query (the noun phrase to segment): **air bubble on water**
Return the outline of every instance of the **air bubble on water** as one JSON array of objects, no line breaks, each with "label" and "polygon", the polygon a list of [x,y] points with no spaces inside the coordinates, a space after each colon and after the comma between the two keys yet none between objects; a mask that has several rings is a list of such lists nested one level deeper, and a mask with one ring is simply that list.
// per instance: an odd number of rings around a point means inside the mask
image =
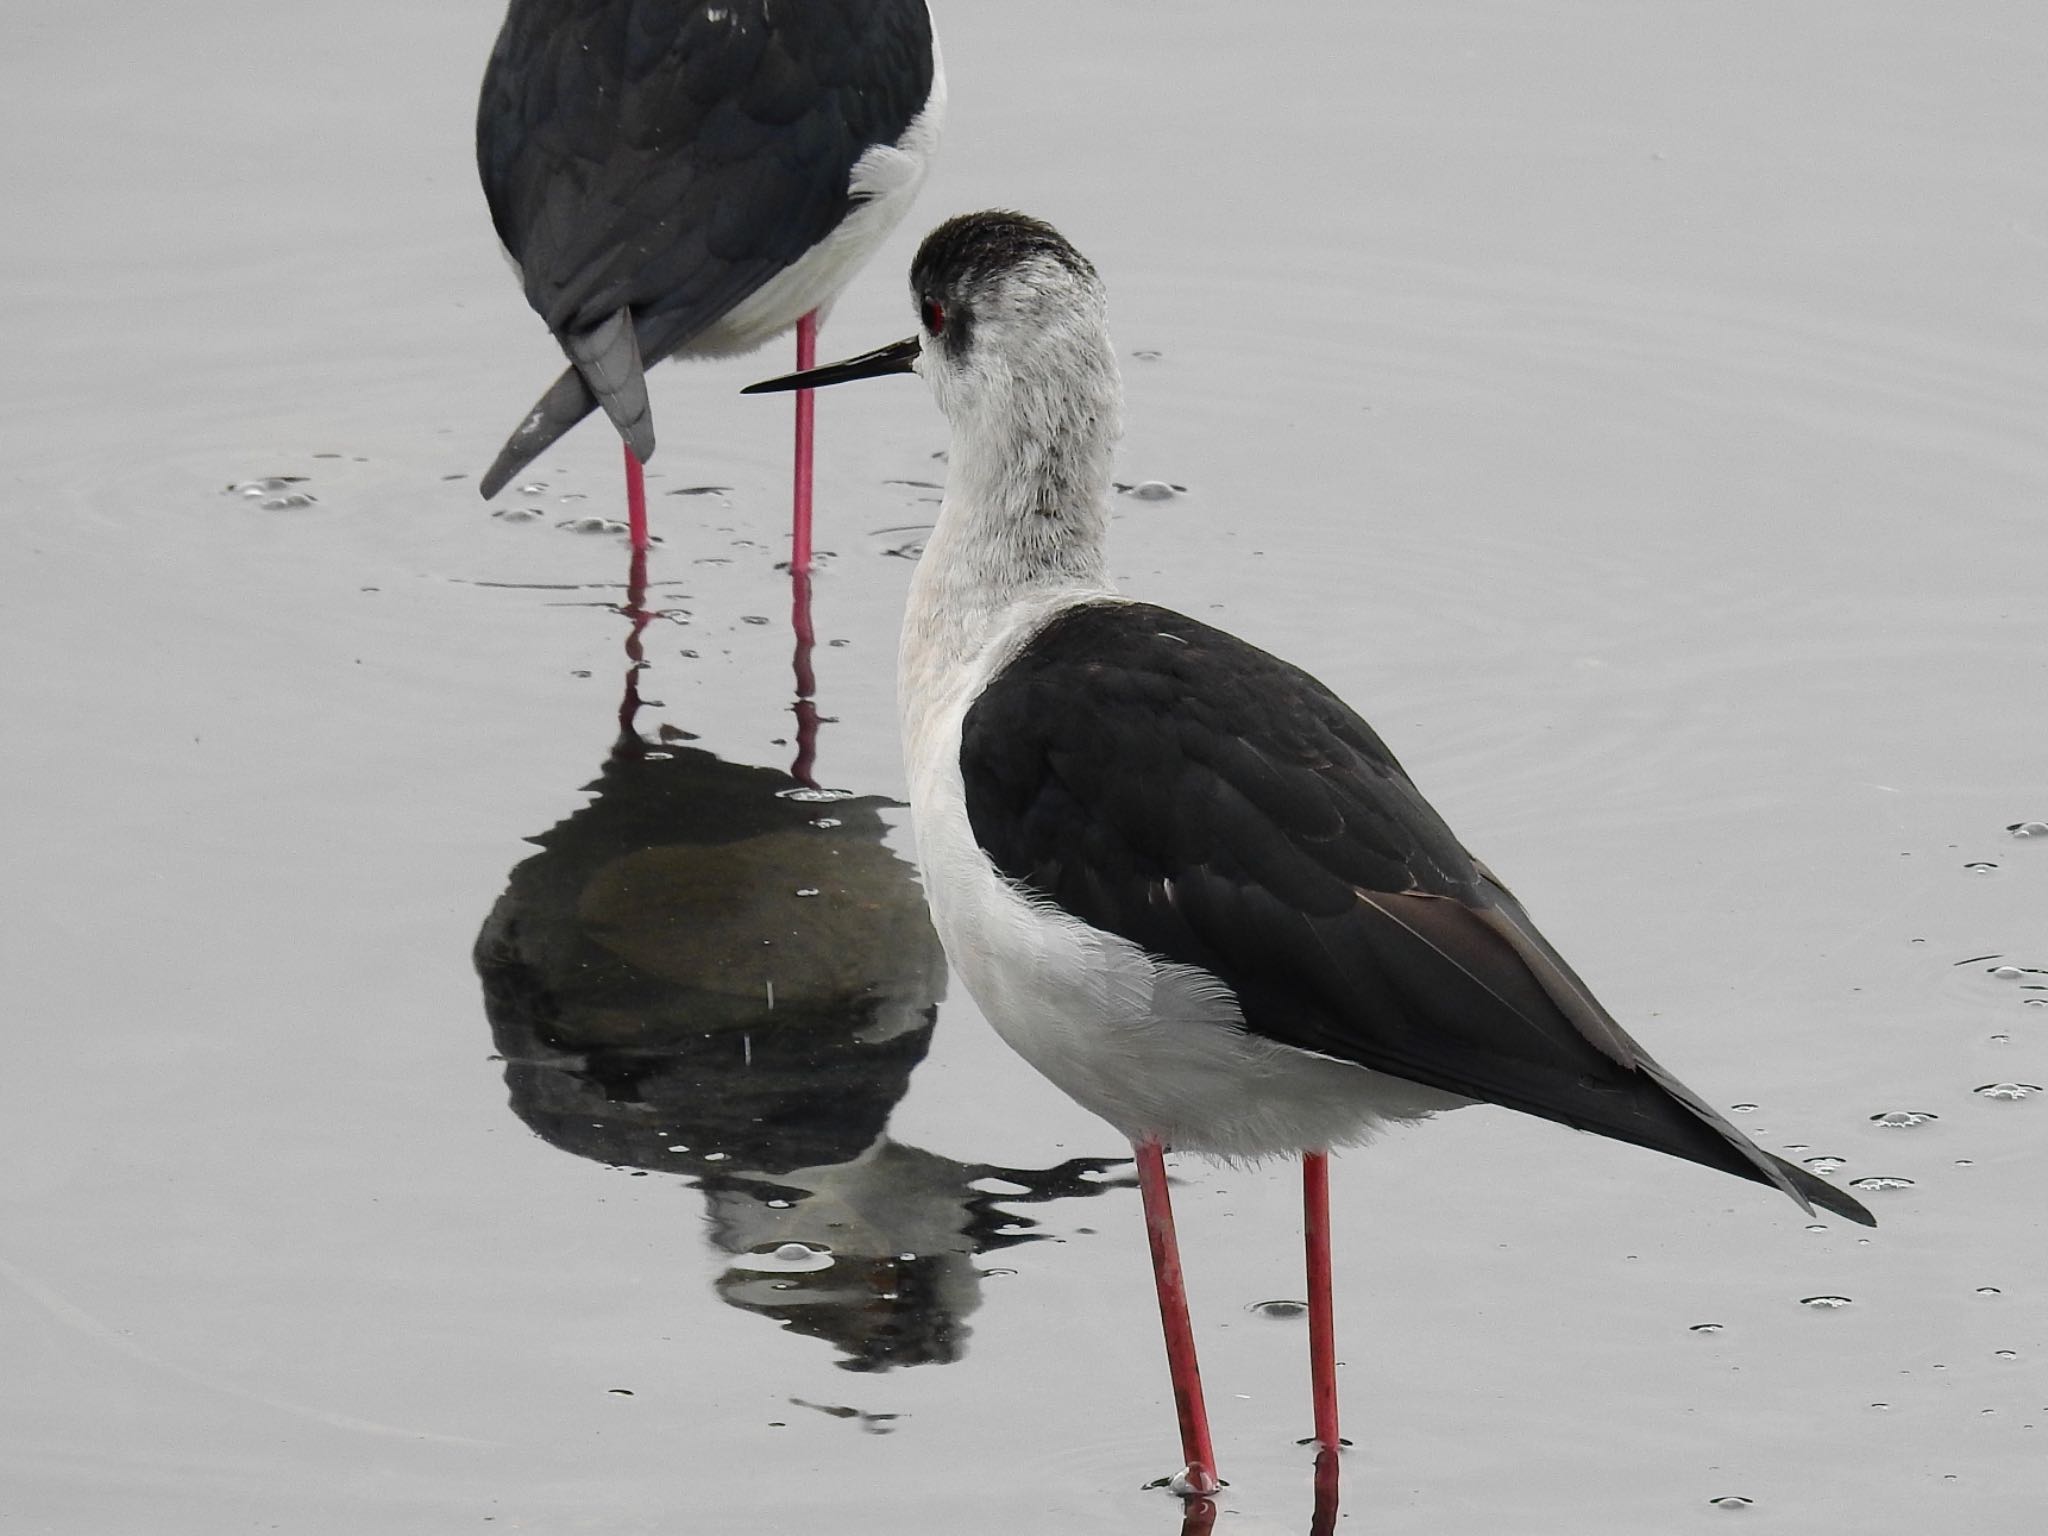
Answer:
[{"label": "air bubble on water", "polygon": [[556,524],[557,529],[587,535],[627,533],[627,524],[614,519],[591,515],[566,519]]},{"label": "air bubble on water", "polygon": [[796,890],[794,894],[800,898],[817,897],[820,893],[820,889],[812,887],[804,887]]},{"label": "air bubble on water", "polygon": [[1031,1193],[1030,1186],[1019,1181],[992,1174],[974,1178],[968,1187],[978,1193],[995,1195],[1003,1199]]},{"label": "air bubble on water", "polygon": [[2007,830],[2016,837],[2025,838],[2048,836],[2048,822],[2033,820],[2008,825]]},{"label": "air bubble on water", "polygon": [[791,1209],[795,1203],[784,1198],[771,1198],[763,1203],[770,1209]]},{"label": "air bubble on water", "polygon": [[1988,968],[1988,974],[1996,978],[2004,980],[2018,980],[2024,973],[2022,968],[2014,965],[2006,964]]},{"label": "air bubble on water", "polygon": [[719,1162],[729,1159],[729,1154],[722,1152],[710,1152],[705,1155],[705,1161],[710,1162]]},{"label": "air bubble on water", "polygon": [[1186,486],[1154,479],[1150,479],[1132,484],[1119,484],[1116,488],[1122,493],[1135,499],[1147,501],[1166,501],[1186,492]]},{"label": "air bubble on water", "polygon": [[765,1251],[754,1251],[733,1256],[731,1268],[768,1273],[808,1273],[830,1268],[836,1262],[830,1249],[821,1244],[787,1241]]},{"label": "air bubble on water", "polygon": [[1843,1308],[1852,1304],[1852,1298],[1838,1295],[1817,1295],[1803,1298],[1799,1301],[1801,1305],[1818,1310],[1827,1310]]},{"label": "air bubble on water", "polygon": [[317,498],[308,493],[291,489],[305,481],[305,476],[271,476],[249,481],[231,482],[224,488],[228,494],[237,494],[256,503],[264,510],[287,510],[315,505]]},{"label": "air bubble on water", "polygon": [[1832,1173],[1844,1166],[1847,1160],[1843,1157],[1832,1155],[1818,1155],[1802,1159],[1804,1165],[1820,1173]]},{"label": "air bubble on water", "polygon": [[852,790],[819,788],[807,786],[798,786],[776,791],[776,797],[803,803],[832,803],[855,798]]},{"label": "air bubble on water", "polygon": [[755,626],[768,626],[772,621],[768,616],[760,615],[744,615],[741,619],[742,623]]},{"label": "air bubble on water", "polygon": [[1996,871],[1999,867],[1996,863],[1988,861],[1972,861],[1965,864],[1964,869],[1971,872],[1983,873]]},{"label": "air bubble on water", "polygon": [[1998,1100],[2018,1100],[2028,1098],[2041,1091],[2040,1085],[2004,1081],[1982,1085],[1973,1090],[1977,1095]]},{"label": "air bubble on water", "polygon": [[1135,360],[1146,361],[1157,361],[1164,355],[1159,349],[1151,348],[1141,348],[1133,351],[1131,355]]},{"label": "air bubble on water", "polygon": [[1994,1351],[1994,1357],[2003,1360],[2010,1360],[2017,1359],[2018,1355],[2017,1351],[2009,1349],[2002,1349]]},{"label": "air bubble on water", "polygon": [[1995,1033],[1987,1037],[1988,1043],[1997,1043],[2001,1044],[2008,1043],[2012,1040],[2012,1035],[2005,1033]]},{"label": "air bubble on water", "polygon": [[1971,1167],[1975,1166],[1975,1160],[1968,1158],[1959,1158],[1954,1161],[1954,1166],[1961,1167]]},{"label": "air bubble on water", "polygon": [[1909,1178],[1898,1176],[1870,1176],[1849,1181],[1849,1188],[1861,1190],[1893,1190],[1913,1187],[1915,1181]]},{"label": "air bubble on water", "polygon": [[1826,1232],[1830,1230],[1826,1224],[1822,1223],[1810,1223],[1805,1226],[1805,1230],[1812,1232]]},{"label": "air bubble on water", "polygon": [[1730,1106],[1732,1112],[1745,1114],[1756,1112],[1760,1107],[1757,1103],[1744,1102]]},{"label": "air bubble on water", "polygon": [[1688,1331],[1696,1333],[1718,1333],[1724,1330],[1724,1325],[1717,1323],[1699,1323],[1701,1324],[1690,1325]]},{"label": "air bubble on water", "polygon": [[1724,1495],[1708,1499],[1709,1506],[1725,1510],[1738,1510],[1750,1507],[1754,1504],[1754,1500],[1746,1496],[1734,1495]]},{"label": "air bubble on water", "polygon": [[539,509],[530,507],[504,507],[493,510],[490,514],[493,518],[514,523],[522,523],[537,520],[544,515]]},{"label": "air bubble on water", "polygon": [[979,1271],[985,1277],[1004,1277],[1016,1275],[1020,1272],[1013,1268],[999,1267],[992,1267]]},{"label": "air bubble on water", "polygon": [[1290,1320],[1306,1315],[1307,1303],[1301,1300],[1278,1298],[1249,1304],[1245,1309],[1248,1313],[1278,1320]]},{"label": "air bubble on water", "polygon": [[1870,1117],[1873,1122],[1883,1128],[1912,1128],[1940,1118],[1934,1112],[1896,1110],[1874,1114]]},{"label": "air bubble on water", "polygon": [[1809,1144],[1787,1144],[1785,1150],[1792,1152],[1804,1152],[1810,1150]]},{"label": "air bubble on water", "polygon": [[839,827],[843,824],[841,818],[826,816],[814,818],[811,824],[815,827],[822,829],[831,829]]},{"label": "air bubble on water", "polygon": [[691,1150],[689,1146],[682,1144],[674,1144],[666,1147],[667,1151],[673,1153],[687,1153]]},{"label": "air bubble on water", "polygon": [[1999,1287],[1983,1286],[1976,1289],[1976,1294],[1982,1296],[1994,1296],[2001,1295],[2002,1291]]}]

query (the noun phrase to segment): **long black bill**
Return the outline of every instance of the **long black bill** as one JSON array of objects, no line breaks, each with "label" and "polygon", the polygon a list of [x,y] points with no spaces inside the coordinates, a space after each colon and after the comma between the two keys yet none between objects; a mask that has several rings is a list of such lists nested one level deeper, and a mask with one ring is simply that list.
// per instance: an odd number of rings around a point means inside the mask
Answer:
[{"label": "long black bill", "polygon": [[921,348],[916,335],[851,359],[795,373],[746,386],[741,392],[747,395],[818,387],[891,374],[912,372]]}]

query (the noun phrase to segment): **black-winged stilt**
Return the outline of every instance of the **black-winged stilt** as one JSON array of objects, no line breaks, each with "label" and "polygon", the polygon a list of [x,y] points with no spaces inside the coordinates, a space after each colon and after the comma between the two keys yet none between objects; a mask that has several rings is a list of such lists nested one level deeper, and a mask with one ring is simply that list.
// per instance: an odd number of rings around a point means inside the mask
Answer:
[{"label": "black-winged stilt", "polygon": [[1217,1486],[1161,1157],[1166,1146],[1236,1159],[1299,1152],[1303,1157],[1318,1471],[1333,1478],[1338,1440],[1327,1226],[1327,1149],[1474,1100],[1491,1102],[1750,1178],[1865,1225],[1873,1218],[1853,1197],[1754,1145],[1627,1036],[1540,933],[1507,887],[1465,850],[1370,727],[1316,678],[1226,632],[1114,592],[1105,563],[1110,467],[1122,398],[1101,283],[1091,265],[1049,225],[1010,212],[950,219],[925,239],[910,273],[922,333],[854,360],[753,387],[810,387],[900,371],[922,374],[952,426],[944,506],[911,585],[899,659],[904,738],[918,852],[936,925],[950,959],[997,1032],[1059,1087],[1130,1137],[1136,1149],[1187,1466],[1174,1485],[1197,1495]]},{"label": "black-winged stilt", "polygon": [[[632,546],[647,546],[642,466],[656,447],[643,369],[667,357],[736,355],[796,326],[800,368],[812,363],[815,328],[836,296],[907,210],[922,182],[944,110],[944,75],[924,0],[512,0],[483,79],[477,122],[478,169],[497,231],[522,276],[526,295],[573,362],[513,433],[480,483],[487,499],[572,426],[601,405],[624,439]],[[792,567],[803,571],[810,561],[812,426],[809,396],[798,397]]]}]

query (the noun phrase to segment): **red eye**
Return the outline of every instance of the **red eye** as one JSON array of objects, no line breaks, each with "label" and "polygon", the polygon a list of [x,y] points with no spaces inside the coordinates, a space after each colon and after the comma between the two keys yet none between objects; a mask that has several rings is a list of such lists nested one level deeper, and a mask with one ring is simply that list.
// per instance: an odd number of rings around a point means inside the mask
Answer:
[{"label": "red eye", "polygon": [[921,316],[924,327],[929,334],[935,337],[943,332],[945,321],[945,313],[943,305],[935,299],[925,298],[921,305]]}]

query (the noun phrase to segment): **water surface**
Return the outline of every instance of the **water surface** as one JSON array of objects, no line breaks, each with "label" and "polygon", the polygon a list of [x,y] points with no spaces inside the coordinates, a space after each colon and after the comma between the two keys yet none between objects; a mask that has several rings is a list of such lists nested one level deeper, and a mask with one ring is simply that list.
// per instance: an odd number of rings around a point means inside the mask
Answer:
[{"label": "water surface", "polygon": [[[736,396],[784,353],[657,375],[656,528],[632,737],[619,739],[629,631],[620,541],[559,526],[616,513],[616,449],[600,430],[572,434],[491,517],[473,478],[559,361],[493,251],[467,139],[495,4],[119,7],[17,6],[0,59],[0,151],[17,211],[0,243],[10,554],[0,565],[9,1066],[0,1094],[0,1525],[46,1531],[1174,1531],[1172,1424],[1139,1228],[1114,1137],[1008,1057],[939,963],[916,913],[893,722],[893,626],[942,467],[943,423],[908,379],[823,399],[814,734],[797,709],[785,536],[787,406]],[[901,275],[922,226],[994,203],[1055,220],[1109,281],[1131,402],[1118,478],[1187,488],[1120,502],[1114,566],[1127,584],[1304,662],[1367,711],[1434,799],[1646,1044],[1767,1146],[1884,1180],[1867,1238],[1732,1180],[1488,1110],[1467,1111],[1340,1161],[1336,1179],[1347,1530],[1637,1532],[1732,1520],[1791,1530],[2031,1529],[2048,1485],[2048,1240],[2038,1190],[2048,1098],[1976,1090],[2048,1082],[2048,840],[2007,831],[2048,817],[2047,316],[2048,24],[2014,6],[1108,6],[944,6],[954,114],[925,200],[824,332],[832,356],[906,332]],[[1218,1530],[1303,1531],[1310,1521],[1302,1325],[1250,1309],[1300,1293],[1292,1171],[1184,1165],[1182,1229],[1228,1490]],[[794,940],[774,1013],[728,942],[754,925]],[[648,915],[715,909],[707,869],[760,903],[722,934]]]}]

